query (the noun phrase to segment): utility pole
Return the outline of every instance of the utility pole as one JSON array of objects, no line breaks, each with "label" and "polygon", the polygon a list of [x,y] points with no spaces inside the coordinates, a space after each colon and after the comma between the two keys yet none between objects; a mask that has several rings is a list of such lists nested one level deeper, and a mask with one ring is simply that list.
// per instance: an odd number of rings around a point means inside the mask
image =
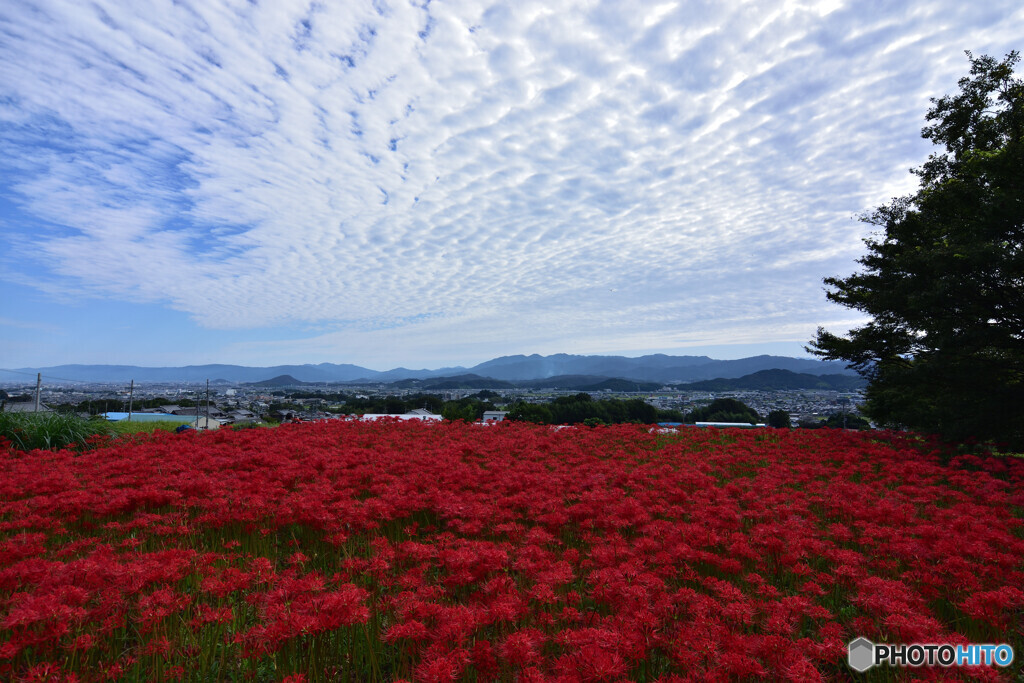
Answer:
[{"label": "utility pole", "polygon": [[206,428],[209,429],[210,425],[210,419],[209,400],[210,396],[209,379],[207,379],[206,384]]},{"label": "utility pole", "polygon": [[34,408],[34,412],[38,412],[40,407],[41,378],[41,373],[37,373],[37,384],[36,388]]},{"label": "utility pole", "polygon": [[128,410],[128,416],[127,421],[131,423],[133,408],[133,397],[134,381],[132,378],[130,385],[129,403]]}]

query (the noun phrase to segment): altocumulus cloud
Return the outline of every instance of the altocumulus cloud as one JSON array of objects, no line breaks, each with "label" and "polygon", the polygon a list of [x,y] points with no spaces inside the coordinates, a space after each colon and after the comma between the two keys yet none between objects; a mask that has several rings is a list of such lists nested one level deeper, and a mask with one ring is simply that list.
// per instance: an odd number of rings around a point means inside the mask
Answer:
[{"label": "altocumulus cloud", "polygon": [[0,8],[0,164],[4,195],[33,221],[3,224],[7,275],[52,291],[170,305],[206,327],[236,329],[304,325],[328,331],[300,343],[319,355],[343,341],[370,354],[385,338],[430,347],[487,344],[509,350],[603,350],[683,347],[695,342],[807,340],[818,323],[842,320],[820,291],[822,276],[850,272],[867,228],[850,217],[913,187],[906,169],[921,162],[929,148],[917,137],[930,96],[951,91],[966,68],[965,49],[1002,56],[1024,32],[1024,18],[1016,2],[965,3],[957,0],[855,2],[475,1],[77,2],[7,0]]}]

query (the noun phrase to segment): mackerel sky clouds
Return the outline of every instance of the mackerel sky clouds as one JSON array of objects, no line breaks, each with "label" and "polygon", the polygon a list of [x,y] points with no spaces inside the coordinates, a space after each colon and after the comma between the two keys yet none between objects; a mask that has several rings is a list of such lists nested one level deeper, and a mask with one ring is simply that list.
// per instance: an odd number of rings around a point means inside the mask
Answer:
[{"label": "mackerel sky clouds", "polygon": [[468,364],[511,353],[703,353],[722,358],[765,352],[798,355],[819,324],[839,331],[858,319],[824,300],[821,278],[852,273],[869,229],[854,216],[916,187],[908,169],[924,161],[931,145],[918,137],[931,97],[949,93],[969,68],[963,50],[1000,57],[1023,46],[1024,11],[1018,1],[739,2],[346,0],[336,1],[69,2],[6,0],[0,7],[0,340],[3,368],[82,362],[141,364],[352,362],[377,369]]}]

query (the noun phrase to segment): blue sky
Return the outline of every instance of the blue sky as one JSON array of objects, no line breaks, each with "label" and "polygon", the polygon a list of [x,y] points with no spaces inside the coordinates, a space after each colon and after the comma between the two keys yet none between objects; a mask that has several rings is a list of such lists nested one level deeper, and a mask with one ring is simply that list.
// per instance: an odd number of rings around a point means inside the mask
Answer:
[{"label": "blue sky", "polygon": [[852,273],[869,229],[854,217],[916,186],[908,170],[925,160],[931,145],[918,137],[931,97],[951,92],[969,67],[963,50],[1003,57],[1024,34],[1024,13],[1018,1],[647,2],[622,0],[485,2],[428,0],[95,2],[6,0],[0,11],[0,367],[70,364],[353,363],[377,369],[468,364],[514,353],[708,354],[721,359],[764,353],[799,355],[819,324],[840,332],[860,322],[855,314],[825,301],[821,278]]}]

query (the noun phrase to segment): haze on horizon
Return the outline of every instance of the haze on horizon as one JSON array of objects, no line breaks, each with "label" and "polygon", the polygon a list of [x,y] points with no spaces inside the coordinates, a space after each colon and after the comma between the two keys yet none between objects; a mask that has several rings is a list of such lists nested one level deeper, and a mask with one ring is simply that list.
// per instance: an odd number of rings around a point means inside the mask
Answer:
[{"label": "haze on horizon", "polygon": [[838,332],[861,321],[825,300],[821,278],[852,273],[869,228],[854,217],[916,186],[908,169],[923,162],[932,148],[918,136],[931,98],[952,92],[969,67],[963,50],[1002,57],[1024,34],[1024,8],[1009,0],[967,4],[950,0],[718,3],[687,0],[520,2],[357,0],[343,3],[222,1],[137,3],[9,0],[0,7],[0,335],[3,368],[88,363],[147,365],[352,363],[370,368],[464,366],[511,354],[707,355],[725,360],[764,353],[797,356],[820,324]]}]

